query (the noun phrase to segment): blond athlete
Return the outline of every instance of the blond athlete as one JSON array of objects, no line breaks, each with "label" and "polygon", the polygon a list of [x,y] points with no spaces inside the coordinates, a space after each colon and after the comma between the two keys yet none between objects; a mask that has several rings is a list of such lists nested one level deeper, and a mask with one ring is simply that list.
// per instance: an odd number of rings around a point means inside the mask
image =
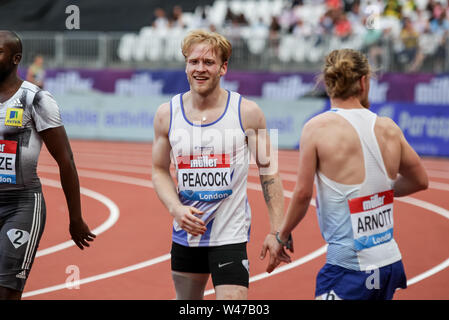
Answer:
[{"label": "blond athlete", "polygon": [[[237,93],[220,88],[220,80],[226,73],[232,48],[228,40],[219,34],[198,30],[187,35],[182,44],[182,51],[186,60],[186,72],[190,87],[189,91],[175,96],[169,103],[162,104],[157,111],[154,122],[155,136],[153,147],[153,165],[152,178],[157,194],[174,219],[171,266],[177,299],[202,299],[208,278],[211,273],[217,299],[246,299],[249,281],[249,266],[246,249],[250,230],[251,212],[246,193],[249,162],[248,150],[252,151],[258,165],[261,183],[270,218],[271,230],[264,241],[262,255],[268,250],[272,259],[272,249],[276,245],[275,232],[279,228],[283,213],[283,190],[276,166],[276,161],[270,152],[270,141],[266,131],[265,116],[257,104],[242,97]],[[177,185],[173,182],[170,172],[170,155],[176,169]]]},{"label": "blond athlete", "polygon": [[390,118],[378,117],[370,111],[368,97],[371,71],[365,56],[353,49],[333,50],[327,57],[322,77],[331,100],[331,110],[313,118],[304,126],[300,141],[300,155],[298,176],[292,199],[278,236],[278,247],[279,259],[285,259],[283,247],[293,229],[305,216],[312,196],[314,180],[316,178],[318,220],[322,234],[328,245],[326,263],[317,276],[315,297],[319,299],[392,299],[396,288],[406,288],[406,278],[399,249],[393,237],[394,219],[394,197],[404,196],[428,188],[428,179],[419,157],[407,142],[399,127]]}]

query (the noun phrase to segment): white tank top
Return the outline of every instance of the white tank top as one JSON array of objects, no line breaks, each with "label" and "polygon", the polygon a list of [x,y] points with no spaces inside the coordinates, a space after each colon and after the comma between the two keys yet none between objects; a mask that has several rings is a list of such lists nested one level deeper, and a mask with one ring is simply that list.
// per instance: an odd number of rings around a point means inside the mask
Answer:
[{"label": "white tank top", "polygon": [[388,176],[374,131],[377,115],[367,109],[341,109],[335,108],[330,111],[344,117],[355,129],[359,137],[362,146],[365,169],[365,179],[362,184],[348,185],[337,183],[318,171],[316,175],[317,197],[317,209],[318,219],[322,235],[328,244],[327,263],[344,267],[349,269],[363,271],[384,266],[395,262],[401,259],[400,251],[393,237],[393,181]]},{"label": "white tank top", "polygon": [[172,150],[172,161],[175,166],[178,185],[178,193],[180,201],[185,205],[193,206],[203,211],[204,215],[198,215],[206,224],[207,230],[205,234],[197,236],[193,236],[184,231],[174,219],[172,238],[174,242],[186,246],[215,246],[245,242],[249,240],[251,213],[246,193],[249,156],[245,133],[242,127],[240,116],[240,109],[241,95],[235,92],[228,91],[227,105],[223,113],[216,121],[207,124],[193,123],[186,117],[182,100],[183,93],[173,97],[170,103],[171,115],[169,134],[169,138]]}]

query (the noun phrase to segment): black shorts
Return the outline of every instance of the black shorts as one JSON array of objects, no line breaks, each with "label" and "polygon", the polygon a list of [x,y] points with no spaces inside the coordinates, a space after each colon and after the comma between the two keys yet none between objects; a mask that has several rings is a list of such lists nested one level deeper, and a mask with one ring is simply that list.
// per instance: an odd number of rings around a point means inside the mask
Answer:
[{"label": "black shorts", "polygon": [[27,279],[36,254],[38,245],[45,227],[46,209],[45,203],[41,190],[34,192],[26,191],[0,192],[0,286],[20,291],[23,291]]},{"label": "black shorts", "polygon": [[242,243],[210,247],[186,247],[173,242],[171,252],[171,266],[173,271],[196,273],[211,273],[212,281],[214,286],[223,285],[237,285],[249,287],[249,264],[247,256],[246,242]]}]

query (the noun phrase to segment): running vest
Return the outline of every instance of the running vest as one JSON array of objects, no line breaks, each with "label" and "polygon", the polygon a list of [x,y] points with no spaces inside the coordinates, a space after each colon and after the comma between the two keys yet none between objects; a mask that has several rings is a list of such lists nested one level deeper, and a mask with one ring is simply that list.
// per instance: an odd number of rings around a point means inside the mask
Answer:
[{"label": "running vest", "polygon": [[194,206],[205,213],[197,216],[206,223],[207,230],[204,235],[193,236],[184,231],[174,219],[172,238],[174,242],[186,246],[215,246],[245,242],[249,240],[251,213],[246,192],[249,161],[249,154],[244,131],[241,124],[240,113],[241,96],[235,92],[228,91],[227,105],[223,113],[215,122],[209,124],[193,123],[186,117],[182,100],[183,93],[174,96],[170,102],[171,114],[169,136],[171,147],[171,157],[176,169],[178,196],[183,205]]},{"label": "running vest", "polygon": [[41,89],[35,85],[27,81],[23,81],[22,85],[14,95],[3,103],[0,103],[0,191],[14,191],[35,189],[40,188],[41,184],[36,172],[36,169],[42,144],[42,139],[38,132],[47,129],[55,127],[62,126],[62,122],[58,106],[56,102],[50,93]]},{"label": "running vest", "polygon": [[330,111],[344,117],[355,129],[360,139],[363,152],[365,171],[365,179],[362,184],[348,185],[337,183],[318,171],[316,175],[317,199],[317,214],[322,235],[328,244],[327,257],[327,263],[354,270],[363,271],[391,264],[401,259],[400,251],[393,237],[393,181],[388,177],[374,131],[377,115],[367,109],[354,109],[348,110],[335,108]]}]

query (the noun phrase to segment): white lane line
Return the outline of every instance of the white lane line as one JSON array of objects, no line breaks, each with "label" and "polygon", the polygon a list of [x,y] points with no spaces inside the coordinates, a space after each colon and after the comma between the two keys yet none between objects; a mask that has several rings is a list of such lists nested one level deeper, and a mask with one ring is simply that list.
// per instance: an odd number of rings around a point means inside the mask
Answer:
[{"label": "white lane line", "polygon": [[[148,179],[143,179],[130,177],[126,176],[107,173],[82,169],[77,170],[79,176],[116,182],[123,183],[140,186],[144,187],[153,188],[152,182]],[[49,166],[39,166],[38,171],[50,173],[59,173],[57,167]]]},{"label": "white lane line", "polygon": [[[117,276],[122,274],[151,266],[155,264],[160,263],[166,261],[170,259],[170,254],[165,254],[165,255],[152,259],[133,265],[101,274],[82,279],[76,282],[77,285],[81,285],[100,280]],[[24,298],[42,294],[56,291],[70,288],[71,283],[65,283],[53,286],[28,292],[24,293],[22,296]]]},{"label": "white lane line", "polygon": [[445,171],[437,170],[426,170],[427,174],[431,177],[447,179],[449,179],[449,172]]},{"label": "white lane line", "polygon": [[[416,206],[432,211],[448,219],[449,219],[449,211],[443,208],[427,202],[425,201],[410,197],[405,197],[401,198],[394,198],[397,200]],[[418,275],[407,281],[407,286],[410,286],[431,276],[443,270],[449,266],[449,258],[444,261],[436,266]],[[432,184],[431,182],[430,188],[432,188]]]},{"label": "white lane line", "polygon": [[[133,271],[165,261],[170,258],[170,254],[166,254],[159,257],[145,261],[135,265],[109,272],[101,274],[80,280],[80,283],[87,283],[99,280]],[[303,264],[325,253],[327,244],[309,254],[279,268],[270,274],[264,273],[251,277],[252,282],[272,276],[291,269]],[[151,181],[135,178],[131,178],[119,175],[106,174],[87,170],[83,170],[79,175],[86,175],[90,177],[94,174],[96,178],[118,182],[134,184],[134,182],[141,186],[153,188]],[[449,212],[445,209],[421,200],[409,197],[397,198],[397,200],[420,206],[424,208],[442,215],[449,219]],[[449,263],[449,259],[444,262],[409,280],[408,285],[414,284],[448,267]],[[35,295],[65,289],[67,284],[60,284],[51,287],[33,291]],[[261,191],[261,184],[252,183],[248,182],[247,185],[249,189]],[[284,191],[284,197],[291,198],[293,193],[289,191]],[[41,171],[54,172],[53,167],[46,167]],[[313,198],[310,205],[316,205]],[[210,294],[208,290],[206,293]]]},{"label": "white lane line", "polygon": [[[116,276],[154,265],[166,261],[170,259],[170,253],[136,264],[123,268],[100,274],[79,280],[78,284],[80,285]],[[153,187],[151,181],[123,176],[107,174],[93,171],[82,170],[78,170],[78,174],[81,176],[85,174],[90,177],[125,183],[134,184],[145,187]],[[24,298],[41,294],[62,290],[68,288],[68,284],[64,283],[24,293],[22,296]],[[325,252],[324,247],[323,247],[300,259],[296,260],[290,264],[279,268],[281,270],[287,270],[308,261]],[[260,184],[248,183],[248,188],[257,190],[261,190]],[[55,173],[55,171],[53,167],[42,167],[43,171]],[[284,196],[290,198],[291,198],[292,192],[284,191]],[[274,274],[281,272],[276,270],[275,269]]]},{"label": "white lane line", "polygon": [[[82,187],[80,189],[80,193],[86,196],[90,197],[99,201],[105,205],[109,210],[109,214],[108,219],[99,226],[91,232],[98,235],[104,232],[113,226],[117,221],[119,217],[119,209],[115,203],[108,198],[101,194],[86,188]],[[37,251],[36,257],[44,256],[67,248],[75,245],[75,243],[71,240]],[[44,178],[40,178],[42,184],[53,187],[58,188],[62,188],[60,182],[55,180]]]},{"label": "white lane line", "polygon": [[429,185],[429,188],[434,189],[446,191],[449,191],[449,184],[442,183],[438,182],[433,182],[431,181]]},{"label": "white lane line", "polygon": [[445,261],[438,265],[430,269],[425,272],[418,275],[407,281],[407,286],[410,286],[431,276],[445,269],[445,268],[449,267],[449,258],[445,260]]}]

